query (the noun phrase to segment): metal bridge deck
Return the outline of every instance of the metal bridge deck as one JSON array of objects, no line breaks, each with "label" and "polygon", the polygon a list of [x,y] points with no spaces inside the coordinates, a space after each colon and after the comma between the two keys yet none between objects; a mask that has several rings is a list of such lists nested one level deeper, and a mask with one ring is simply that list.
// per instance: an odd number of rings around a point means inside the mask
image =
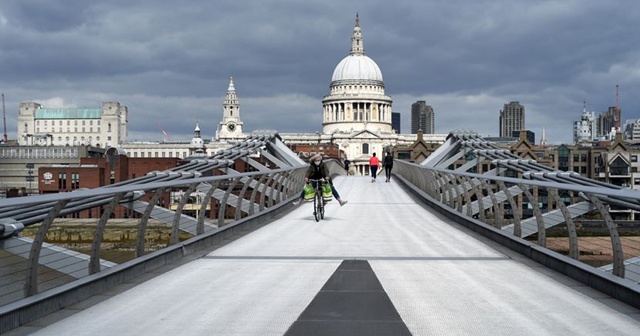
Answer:
[{"label": "metal bridge deck", "polygon": [[[637,310],[541,266],[492,242],[473,234],[417,204],[396,182],[387,183],[381,178],[373,184],[368,177],[337,177],[335,183],[341,195],[350,202],[342,208],[334,201],[327,206],[325,219],[316,224],[309,204],[302,205],[280,219],[204,256],[124,289],[115,290],[15,330],[8,334],[64,335],[360,335],[365,329],[367,335],[640,335],[640,315]],[[360,266],[344,268],[343,260],[361,260]]]}]

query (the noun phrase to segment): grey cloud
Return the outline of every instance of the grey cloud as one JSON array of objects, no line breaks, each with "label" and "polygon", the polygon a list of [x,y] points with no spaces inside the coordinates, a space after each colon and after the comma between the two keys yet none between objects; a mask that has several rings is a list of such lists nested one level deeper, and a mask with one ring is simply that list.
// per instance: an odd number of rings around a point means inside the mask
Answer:
[{"label": "grey cloud", "polygon": [[79,106],[98,106],[103,101],[119,101],[129,107],[131,140],[149,136],[161,137],[156,120],[175,138],[190,139],[197,119],[205,136],[212,136],[219,122],[229,76],[234,76],[246,130],[265,128],[288,132],[321,130],[322,97],[327,94],[333,69],[349,50],[355,14],[360,15],[367,55],[377,62],[383,73],[387,92],[394,100],[394,111],[403,113],[403,131],[409,131],[409,109],[414,100],[425,99],[436,109],[436,131],[443,133],[460,128],[476,129],[482,135],[497,135],[498,114],[504,103],[518,99],[527,109],[527,127],[539,134],[543,127],[552,142],[570,142],[573,121],[580,117],[584,100],[589,110],[601,112],[616,103],[615,84],[620,84],[620,102],[624,119],[639,118],[640,99],[632,93],[640,89],[639,53],[640,4],[630,2],[576,1],[470,1],[437,2],[395,1],[262,1],[254,0],[229,2],[191,1],[187,4],[176,1],[64,1],[56,4],[29,0],[0,5],[0,37],[3,46],[0,52],[0,89],[6,96],[10,136],[15,136],[18,102],[31,100],[56,101]]}]

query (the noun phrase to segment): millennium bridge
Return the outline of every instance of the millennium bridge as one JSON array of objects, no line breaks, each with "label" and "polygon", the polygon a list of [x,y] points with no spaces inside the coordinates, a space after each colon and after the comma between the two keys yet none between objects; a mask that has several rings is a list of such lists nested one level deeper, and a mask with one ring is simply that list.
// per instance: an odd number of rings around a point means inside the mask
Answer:
[{"label": "millennium bridge", "polygon": [[[364,176],[347,176],[339,162],[328,161],[334,184],[348,204],[342,207],[334,201],[327,203],[325,218],[316,223],[310,204],[293,205],[303,186],[307,164],[289,149],[275,131],[259,131],[215,155],[198,157],[179,167],[95,189],[0,200],[0,332],[9,335],[462,335],[640,335],[640,251],[629,242],[626,227],[640,210],[640,192],[552,169],[502,149],[471,132],[450,132],[445,143],[423,162],[395,161],[390,184]],[[89,224],[91,235],[82,246],[61,243],[59,226],[81,221]],[[132,242],[128,252],[113,256],[114,243],[108,238],[110,230],[125,225],[120,234]],[[594,241],[608,256],[598,265],[586,262],[587,251]],[[586,222],[598,222],[603,233],[593,237],[583,229]],[[152,238],[166,233],[166,241],[160,244]],[[486,170],[478,167],[490,161]]]}]

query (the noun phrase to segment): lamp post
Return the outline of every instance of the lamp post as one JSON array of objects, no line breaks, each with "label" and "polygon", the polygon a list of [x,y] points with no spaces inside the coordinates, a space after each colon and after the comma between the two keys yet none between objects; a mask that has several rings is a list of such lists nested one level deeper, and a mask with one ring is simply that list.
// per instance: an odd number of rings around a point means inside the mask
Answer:
[{"label": "lamp post", "polygon": [[29,170],[28,172],[29,178],[28,177],[29,185],[29,192],[28,190],[27,194],[30,194],[32,189],[33,175],[33,170]]}]

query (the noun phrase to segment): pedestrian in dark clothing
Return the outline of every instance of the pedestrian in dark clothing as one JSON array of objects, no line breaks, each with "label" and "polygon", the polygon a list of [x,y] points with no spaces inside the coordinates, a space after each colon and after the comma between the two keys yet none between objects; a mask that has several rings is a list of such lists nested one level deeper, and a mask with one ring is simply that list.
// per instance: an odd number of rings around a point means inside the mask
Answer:
[{"label": "pedestrian in dark clothing", "polygon": [[346,170],[347,174],[348,176],[349,174],[349,170],[350,160],[346,159],[344,161],[344,169]]},{"label": "pedestrian in dark clothing", "polygon": [[385,157],[383,161],[383,165],[385,170],[386,176],[386,181],[384,182],[390,182],[391,177],[391,173],[393,166],[393,156],[389,153],[391,152],[387,152]]}]

